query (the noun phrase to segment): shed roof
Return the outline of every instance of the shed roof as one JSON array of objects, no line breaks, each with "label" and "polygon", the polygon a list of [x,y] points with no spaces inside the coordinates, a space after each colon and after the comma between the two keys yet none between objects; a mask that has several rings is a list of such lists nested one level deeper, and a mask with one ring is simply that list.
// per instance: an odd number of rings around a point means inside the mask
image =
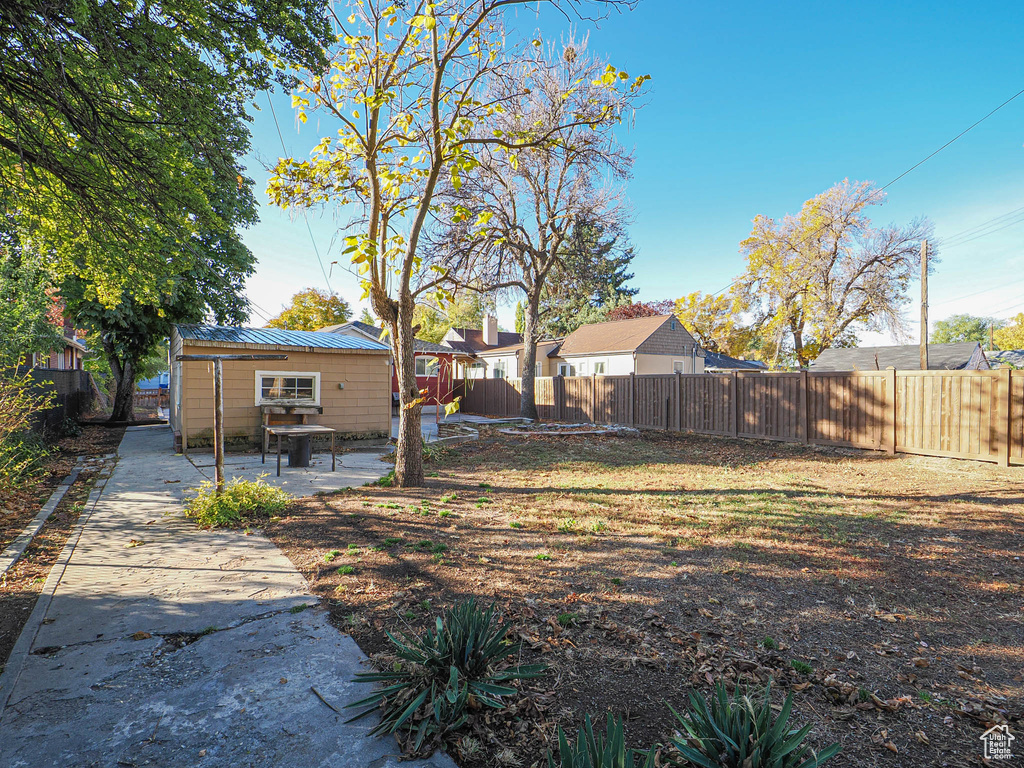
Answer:
[{"label": "shed roof", "polygon": [[560,350],[560,356],[588,355],[634,351],[668,320],[672,315],[651,316],[583,325],[567,336],[562,343]]},{"label": "shed roof", "polygon": [[[920,370],[920,345],[890,346],[845,348],[833,348],[824,350],[811,364],[811,370],[829,371],[882,370],[893,368],[900,370]],[[989,369],[984,354],[978,342],[962,342],[964,343],[928,344],[928,369],[934,370]]]},{"label": "shed roof", "polygon": [[280,329],[218,326],[191,324],[183,324],[175,326],[182,339],[231,344],[250,344],[286,347],[300,347],[320,349],[343,349],[373,351],[390,351],[386,345],[369,339],[331,333],[286,330]]}]

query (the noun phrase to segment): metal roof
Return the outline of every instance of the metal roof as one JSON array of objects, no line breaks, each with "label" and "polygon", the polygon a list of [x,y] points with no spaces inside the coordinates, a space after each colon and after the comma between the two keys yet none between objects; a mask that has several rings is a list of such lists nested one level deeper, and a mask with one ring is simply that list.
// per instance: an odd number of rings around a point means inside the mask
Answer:
[{"label": "metal roof", "polygon": [[[380,339],[384,338],[384,329],[359,321],[350,321],[345,323],[322,327],[317,332],[326,333],[343,334],[348,330],[353,329],[367,335]],[[432,342],[418,339],[414,339],[414,351],[441,354],[452,354],[454,349]],[[381,343],[387,343],[390,348],[389,340]]]},{"label": "metal roof", "polygon": [[183,339],[233,344],[252,344],[276,346],[383,351],[390,351],[387,345],[369,339],[333,333],[285,330],[270,328],[257,328],[183,324],[175,326]]},{"label": "metal roof", "polygon": [[[908,345],[825,349],[810,365],[810,370],[825,371],[882,370],[890,367],[899,370],[920,370],[920,350],[919,345]],[[928,344],[928,370],[985,370],[991,368],[980,345],[976,342]]]},{"label": "metal roof", "polygon": [[731,357],[724,354],[708,351],[704,351],[704,369],[740,370],[767,370],[767,366],[762,362],[754,360],[743,360]]}]

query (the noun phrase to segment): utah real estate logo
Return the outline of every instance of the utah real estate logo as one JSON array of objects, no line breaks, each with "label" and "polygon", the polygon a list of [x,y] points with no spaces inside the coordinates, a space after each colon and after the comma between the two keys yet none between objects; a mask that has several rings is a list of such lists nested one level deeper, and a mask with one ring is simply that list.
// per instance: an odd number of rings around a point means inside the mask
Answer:
[{"label": "utah real estate logo", "polygon": [[981,735],[984,746],[984,758],[988,760],[1006,760],[1012,758],[1011,744],[1015,740],[1015,736],[1011,734],[1008,725],[1004,724],[994,726]]}]

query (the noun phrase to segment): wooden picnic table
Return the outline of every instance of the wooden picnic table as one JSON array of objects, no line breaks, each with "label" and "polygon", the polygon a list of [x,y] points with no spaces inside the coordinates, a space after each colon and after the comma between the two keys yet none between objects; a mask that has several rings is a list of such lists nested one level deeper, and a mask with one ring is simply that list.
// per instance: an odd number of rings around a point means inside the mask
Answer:
[{"label": "wooden picnic table", "polygon": [[[265,436],[277,436],[277,476],[281,475],[281,458],[282,436],[293,437],[330,433],[331,437],[332,472],[336,471],[335,429],[321,425],[305,424],[291,424],[287,425],[263,425]],[[261,463],[265,463],[266,448],[267,440],[260,440],[264,450],[261,451]]]}]

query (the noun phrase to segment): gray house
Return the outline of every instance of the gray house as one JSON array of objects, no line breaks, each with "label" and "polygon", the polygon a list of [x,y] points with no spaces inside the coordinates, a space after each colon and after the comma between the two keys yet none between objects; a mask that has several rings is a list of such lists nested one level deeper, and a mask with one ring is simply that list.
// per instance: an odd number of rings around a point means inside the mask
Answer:
[{"label": "gray house", "polygon": [[[825,349],[810,365],[811,371],[861,371],[894,369],[899,370],[920,370],[920,345],[901,345],[897,346],[842,348]],[[928,344],[928,370],[989,370],[991,367],[980,344],[976,342]]]}]

